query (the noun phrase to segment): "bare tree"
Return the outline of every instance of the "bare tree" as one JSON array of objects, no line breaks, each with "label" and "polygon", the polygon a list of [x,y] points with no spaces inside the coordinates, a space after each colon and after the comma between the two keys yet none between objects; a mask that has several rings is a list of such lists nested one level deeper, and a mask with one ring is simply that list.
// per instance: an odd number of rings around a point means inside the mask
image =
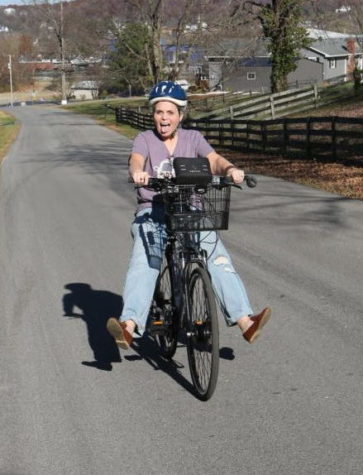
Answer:
[{"label": "bare tree", "polygon": [[[148,62],[150,73],[154,84],[164,77],[173,80],[178,78],[181,72],[181,66],[186,64],[190,53],[198,42],[201,31],[202,18],[207,5],[201,0],[129,0],[125,0],[133,13],[133,18],[142,23],[145,23],[149,27],[150,42],[151,48],[147,48],[145,57]],[[168,39],[168,43],[173,50],[173,61],[168,64],[166,64],[162,46],[162,40]]]},{"label": "bare tree", "polygon": [[0,36],[0,90],[8,91],[10,86],[9,77],[9,69],[11,66],[12,82],[15,89],[29,82],[32,77],[32,70],[31,66],[19,62],[19,59],[23,57],[32,47],[30,38],[20,33],[11,33]]},{"label": "bare tree", "polygon": [[349,16],[352,26],[357,35],[363,36],[363,5],[361,0],[351,0],[346,8],[347,8],[347,12],[346,12]]}]

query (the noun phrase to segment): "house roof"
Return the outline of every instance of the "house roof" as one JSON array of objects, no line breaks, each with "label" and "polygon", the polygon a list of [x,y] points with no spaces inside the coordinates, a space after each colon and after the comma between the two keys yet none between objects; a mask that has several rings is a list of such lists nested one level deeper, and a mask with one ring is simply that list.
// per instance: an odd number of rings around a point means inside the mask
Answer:
[{"label": "house roof", "polygon": [[[309,46],[306,49],[313,51],[322,55],[326,57],[337,57],[348,56],[347,41],[350,37],[343,37],[339,38],[321,38],[315,41]],[[362,47],[358,44],[356,44],[356,54],[363,54]]]},{"label": "house roof", "polygon": [[236,38],[234,39],[227,39],[217,43],[208,49],[207,56],[213,58],[224,58],[247,57],[267,57],[271,55],[267,52],[266,41],[260,38],[249,39],[243,38]]},{"label": "house roof", "polygon": [[[206,52],[206,56],[210,59],[219,60],[242,57],[245,58],[271,58],[267,48],[267,41],[261,38],[248,39],[244,38],[237,38],[235,39],[227,39],[215,44]],[[363,39],[358,36],[328,32],[324,36],[312,38],[312,43],[307,47],[302,50],[303,56],[307,56],[312,52],[319,54],[327,58],[342,57],[348,57],[349,53],[347,45],[350,39],[356,40],[355,49],[355,54],[359,55],[363,55]],[[315,30],[316,35],[323,30]],[[328,34],[332,34],[331,38]]]},{"label": "house roof", "polygon": [[308,32],[310,38],[318,40],[319,39],[329,39],[346,38],[354,36],[355,35],[350,34],[331,31],[321,29],[311,28],[307,28],[307,32]]}]

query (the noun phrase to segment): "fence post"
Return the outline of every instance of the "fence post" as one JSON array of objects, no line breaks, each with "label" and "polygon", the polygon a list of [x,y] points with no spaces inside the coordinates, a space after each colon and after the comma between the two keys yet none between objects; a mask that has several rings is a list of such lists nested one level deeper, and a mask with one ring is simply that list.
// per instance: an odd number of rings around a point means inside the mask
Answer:
[{"label": "fence post", "polygon": [[311,118],[310,116],[307,120],[306,127],[307,127],[306,134],[306,152],[308,157],[311,158],[312,153],[311,146]]},{"label": "fence post", "polygon": [[333,159],[336,160],[337,158],[337,153],[336,134],[336,116],[333,116],[332,119],[331,127],[332,131],[332,151]]},{"label": "fence post", "polygon": [[246,148],[248,152],[250,148],[250,140],[249,142],[250,136],[250,124],[251,123],[247,122],[246,127]]},{"label": "fence post", "polygon": [[261,135],[262,143],[262,149],[264,153],[266,150],[267,139],[266,126],[263,121],[262,123],[261,121],[260,126]]},{"label": "fence post", "polygon": [[272,119],[275,119],[275,109],[274,100],[273,96],[270,96],[270,100],[271,114]]},{"label": "fence post", "polygon": [[124,110],[122,106],[119,106],[116,110],[116,119],[118,123],[119,121],[119,123],[123,121],[123,116]]},{"label": "fence post", "polygon": [[233,120],[234,118],[234,110],[233,106],[230,106],[230,119]]},{"label": "fence post", "polygon": [[233,150],[234,146],[234,122],[232,121],[230,125],[231,141],[231,147]]},{"label": "fence post", "polygon": [[285,155],[287,154],[289,137],[288,133],[288,129],[287,122],[286,118],[284,119],[283,120],[283,151]]},{"label": "fence post", "polygon": [[313,88],[314,90],[314,94],[315,108],[319,107],[318,106],[318,88],[317,84],[314,84]]}]

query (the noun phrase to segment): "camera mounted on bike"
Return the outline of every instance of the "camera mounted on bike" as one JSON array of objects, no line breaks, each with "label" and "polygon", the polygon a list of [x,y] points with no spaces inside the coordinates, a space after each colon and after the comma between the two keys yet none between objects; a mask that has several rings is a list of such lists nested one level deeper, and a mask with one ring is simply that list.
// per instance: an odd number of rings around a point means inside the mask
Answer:
[{"label": "camera mounted on bike", "polygon": [[175,183],[181,185],[195,185],[199,187],[207,186],[212,180],[212,175],[209,160],[205,157],[187,158],[189,157],[176,157],[173,161],[173,165],[175,172]]}]

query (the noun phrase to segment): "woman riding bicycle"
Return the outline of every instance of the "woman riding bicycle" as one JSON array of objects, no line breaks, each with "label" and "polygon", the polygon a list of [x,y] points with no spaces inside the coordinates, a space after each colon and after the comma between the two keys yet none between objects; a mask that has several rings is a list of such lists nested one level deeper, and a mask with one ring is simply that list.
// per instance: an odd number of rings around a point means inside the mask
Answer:
[{"label": "woman riding bicycle", "polygon": [[[153,87],[149,96],[149,102],[153,109],[154,129],[140,133],[135,139],[129,161],[129,173],[136,185],[142,186],[137,193],[138,205],[132,227],[134,244],[123,293],[124,305],[120,319],[110,318],[107,323],[107,329],[121,348],[128,349],[132,342],[134,330],[141,334],[144,330],[162,260],[163,252],[166,241],[166,230],[164,218],[164,207],[156,192],[146,189],[150,177],[169,177],[174,174],[173,165],[173,157],[208,157],[212,174],[216,175],[229,176],[235,184],[243,183],[244,172],[216,152],[198,131],[181,129],[180,125],[187,102],[185,91],[177,84],[169,81],[162,81]],[[234,268],[229,255],[217,234],[211,231],[203,231],[201,235],[201,246],[207,253],[207,264],[217,298],[228,326],[238,325],[244,338],[250,343],[254,342],[271,315],[271,310],[267,307],[257,315],[253,314],[244,285]]]}]

